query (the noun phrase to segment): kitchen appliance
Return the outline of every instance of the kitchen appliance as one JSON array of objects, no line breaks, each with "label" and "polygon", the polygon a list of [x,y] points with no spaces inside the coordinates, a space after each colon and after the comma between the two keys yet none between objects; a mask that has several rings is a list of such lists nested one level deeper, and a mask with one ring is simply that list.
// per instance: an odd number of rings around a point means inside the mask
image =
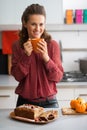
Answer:
[{"label": "kitchen appliance", "polygon": [[64,72],[63,79],[62,78],[61,82],[87,82],[87,74],[85,74],[79,71],[70,71],[68,72]]},{"label": "kitchen appliance", "polygon": [[80,62],[79,64],[80,68],[80,70],[81,72],[85,74],[87,74],[87,59],[80,59],[79,63]]},{"label": "kitchen appliance", "polygon": [[83,59],[76,60],[74,61],[79,63],[79,68],[82,73],[87,74],[87,58],[81,58]]}]

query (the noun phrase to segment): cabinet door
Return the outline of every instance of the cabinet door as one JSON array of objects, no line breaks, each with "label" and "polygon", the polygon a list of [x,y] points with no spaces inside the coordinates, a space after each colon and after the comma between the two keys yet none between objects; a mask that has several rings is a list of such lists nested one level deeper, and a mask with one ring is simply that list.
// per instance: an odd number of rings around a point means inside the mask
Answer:
[{"label": "cabinet door", "polygon": [[16,104],[16,96],[14,92],[14,89],[1,89],[0,87],[0,109],[4,109],[7,108],[5,109],[11,108],[15,108]]},{"label": "cabinet door", "polygon": [[58,88],[57,99],[59,103],[59,107],[69,107],[70,105],[70,100],[74,98],[74,89],[72,88],[64,88],[60,87],[62,88]]},{"label": "cabinet door", "polygon": [[81,98],[85,99],[86,103],[87,101],[87,88],[81,87],[83,88],[76,88],[75,91],[75,98],[79,97],[83,97]]}]

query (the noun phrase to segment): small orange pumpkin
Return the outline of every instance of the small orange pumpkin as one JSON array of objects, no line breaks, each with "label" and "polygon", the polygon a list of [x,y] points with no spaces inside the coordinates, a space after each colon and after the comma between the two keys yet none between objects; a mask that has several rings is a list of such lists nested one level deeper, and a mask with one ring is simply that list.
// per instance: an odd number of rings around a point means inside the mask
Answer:
[{"label": "small orange pumpkin", "polygon": [[86,111],[86,107],[85,103],[80,103],[82,102],[78,103],[80,102],[76,103],[76,107],[75,105],[76,109],[75,108],[76,112],[84,113]]},{"label": "small orange pumpkin", "polygon": [[74,99],[70,101],[70,105],[72,109],[76,109],[75,108],[77,101],[78,100]]},{"label": "small orange pumpkin", "polygon": [[86,112],[87,110],[87,102],[85,103],[86,107]]}]

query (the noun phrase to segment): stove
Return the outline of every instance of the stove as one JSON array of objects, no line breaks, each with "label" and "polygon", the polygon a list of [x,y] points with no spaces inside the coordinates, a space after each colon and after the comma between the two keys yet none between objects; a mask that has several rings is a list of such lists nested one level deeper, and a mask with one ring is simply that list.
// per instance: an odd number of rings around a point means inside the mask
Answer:
[{"label": "stove", "polygon": [[62,78],[61,82],[87,82],[87,74],[81,73],[83,72],[75,71],[71,71],[67,72],[64,72],[63,79]]}]

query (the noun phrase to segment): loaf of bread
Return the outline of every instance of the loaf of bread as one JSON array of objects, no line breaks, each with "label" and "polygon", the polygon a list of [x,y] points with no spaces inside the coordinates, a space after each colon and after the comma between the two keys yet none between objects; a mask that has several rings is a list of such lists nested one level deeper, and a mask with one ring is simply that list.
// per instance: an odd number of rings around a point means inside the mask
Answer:
[{"label": "loaf of bread", "polygon": [[34,105],[28,104],[24,104],[20,106],[15,108],[14,111],[15,115],[17,116],[26,118],[35,120],[35,119],[39,117],[41,113],[42,114],[44,112],[44,108],[42,107],[41,107]]}]

